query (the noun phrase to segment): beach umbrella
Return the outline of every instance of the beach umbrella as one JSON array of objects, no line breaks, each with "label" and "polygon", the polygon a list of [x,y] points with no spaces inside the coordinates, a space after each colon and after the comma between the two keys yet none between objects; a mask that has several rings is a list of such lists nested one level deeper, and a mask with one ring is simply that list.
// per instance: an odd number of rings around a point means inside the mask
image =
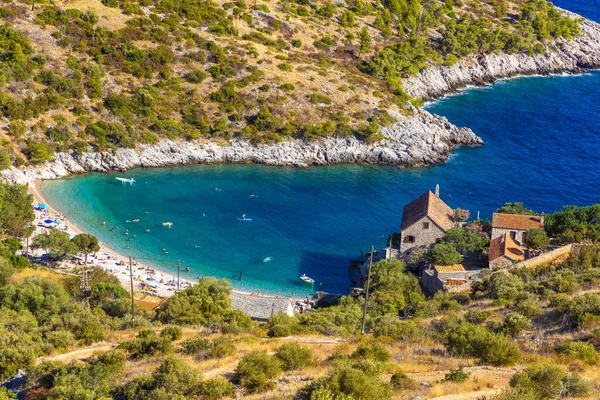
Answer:
[{"label": "beach umbrella", "polygon": [[46,209],[47,207],[47,205],[43,203],[40,203],[38,206],[39,209]]},{"label": "beach umbrella", "polygon": [[50,219],[48,219],[44,221],[44,223],[49,224],[54,223],[54,221]]}]

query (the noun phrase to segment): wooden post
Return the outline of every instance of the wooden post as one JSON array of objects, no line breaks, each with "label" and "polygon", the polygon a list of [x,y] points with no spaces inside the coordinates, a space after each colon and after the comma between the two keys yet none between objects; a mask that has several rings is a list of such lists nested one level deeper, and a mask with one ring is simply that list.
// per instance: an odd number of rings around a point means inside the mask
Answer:
[{"label": "wooden post", "polygon": [[178,297],[180,294],[180,260],[178,260],[177,263],[177,291]]},{"label": "wooden post", "polygon": [[369,263],[367,280],[366,285],[365,300],[363,310],[363,314],[361,330],[361,334],[365,334],[366,315],[367,311],[367,304],[369,295],[370,277],[372,263],[373,257],[374,247],[372,246]]},{"label": "wooden post", "polygon": [[134,304],[134,287],[133,283],[132,266],[132,260],[131,256],[129,256],[129,260],[130,278],[131,298],[131,327],[133,328],[135,327],[134,320],[134,309],[135,311]]}]

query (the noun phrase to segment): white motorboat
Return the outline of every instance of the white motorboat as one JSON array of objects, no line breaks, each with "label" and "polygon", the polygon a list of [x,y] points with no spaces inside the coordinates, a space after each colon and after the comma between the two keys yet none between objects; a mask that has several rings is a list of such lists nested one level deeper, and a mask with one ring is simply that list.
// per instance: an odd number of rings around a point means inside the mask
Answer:
[{"label": "white motorboat", "polygon": [[300,277],[301,280],[306,283],[313,285],[314,283],[314,279],[311,278],[306,275],[307,274],[302,274]]},{"label": "white motorboat", "polygon": [[135,183],[136,182],[135,179],[131,178],[126,178],[116,177],[116,179],[124,184],[128,183],[131,184]]}]

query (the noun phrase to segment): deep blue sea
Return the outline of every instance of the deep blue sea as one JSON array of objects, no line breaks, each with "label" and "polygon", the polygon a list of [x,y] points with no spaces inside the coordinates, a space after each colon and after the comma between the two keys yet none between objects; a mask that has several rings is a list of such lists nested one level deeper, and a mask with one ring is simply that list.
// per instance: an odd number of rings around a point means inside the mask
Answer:
[{"label": "deep blue sea", "polygon": [[[125,174],[95,174],[44,183],[42,189],[52,205],[114,249],[163,270],[175,271],[177,259],[192,270],[182,275],[189,278],[206,275],[230,278],[237,289],[287,295],[309,293],[313,290],[298,279],[303,272],[322,283],[326,291],[345,293],[349,290],[348,260],[367,252],[372,244],[381,249],[388,233],[398,232],[403,206],[427,190],[434,190],[436,183],[441,185],[441,196],[450,206],[470,209],[472,216],[490,217],[493,210],[507,201],[523,201],[536,211],[552,212],[567,204],[588,204],[600,202],[600,73],[593,72],[587,75],[519,78],[500,82],[493,86],[467,90],[428,106],[429,111],[445,116],[455,124],[470,127],[487,142],[482,147],[457,150],[446,165],[415,169],[375,166],[340,166],[299,169],[244,165],[195,166],[131,171]],[[561,1],[556,4],[600,21],[600,9],[593,0]],[[116,176],[134,177],[138,184],[125,187],[115,180]],[[243,213],[253,221],[237,221]],[[174,222],[172,228],[162,227],[164,221]],[[124,221],[140,218],[139,224]]]}]

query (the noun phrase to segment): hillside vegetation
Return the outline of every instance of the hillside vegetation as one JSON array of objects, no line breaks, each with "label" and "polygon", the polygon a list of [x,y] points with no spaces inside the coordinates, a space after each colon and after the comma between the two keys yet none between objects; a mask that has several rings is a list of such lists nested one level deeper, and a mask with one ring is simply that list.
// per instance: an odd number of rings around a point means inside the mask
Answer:
[{"label": "hillside vegetation", "polygon": [[411,99],[402,91],[402,79],[430,65],[453,64],[460,58],[487,52],[532,53],[547,51],[555,38],[573,38],[579,34],[578,22],[563,16],[546,0],[386,0],[381,2],[304,0],[237,1],[143,0],[139,1],[79,0],[75,1],[5,2],[0,9],[0,54],[2,61],[0,72],[0,114],[5,135],[0,153],[0,168],[50,160],[56,151],[88,151],[155,143],[164,138],[193,141],[225,141],[232,138],[244,138],[256,143],[280,141],[292,137],[310,140],[325,136],[354,136],[367,141],[380,140],[379,128],[393,123],[397,114],[410,112],[408,101],[418,105],[420,99]]},{"label": "hillside vegetation", "polygon": [[[82,290],[82,269],[70,274],[59,274],[35,264],[18,254],[33,218],[31,199],[24,186],[0,184],[0,370],[0,381],[13,377],[21,368],[27,372],[21,391],[25,399],[178,399],[263,398],[324,400],[331,399],[409,399],[456,395],[453,399],[489,398],[499,400],[526,400],[600,397],[600,249],[593,232],[598,231],[600,206],[568,207],[548,217],[551,227],[565,242],[580,234],[590,243],[579,247],[565,260],[531,269],[519,268],[494,272],[485,269],[467,292],[425,296],[417,279],[401,261],[379,261],[371,270],[371,288],[365,323],[365,335],[361,335],[364,296],[343,296],[338,304],[294,315],[274,314],[264,323],[253,322],[248,315],[232,308],[229,282],[207,277],[164,302],[156,311],[131,306],[131,297],[116,278],[99,267],[86,266],[87,288]],[[72,238],[44,234],[34,237],[33,245],[44,247],[56,261],[76,252],[97,251],[97,239],[83,233]],[[11,399],[13,394],[0,388],[0,400]],[[521,205],[509,202],[503,209]]]}]

